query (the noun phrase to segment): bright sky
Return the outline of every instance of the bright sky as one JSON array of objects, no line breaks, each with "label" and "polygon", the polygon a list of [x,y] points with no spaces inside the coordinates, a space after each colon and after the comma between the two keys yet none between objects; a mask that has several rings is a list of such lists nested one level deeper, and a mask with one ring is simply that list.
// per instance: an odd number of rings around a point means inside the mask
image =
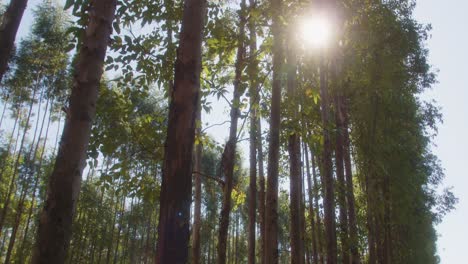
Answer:
[{"label": "bright sky", "polygon": [[466,263],[466,239],[468,235],[467,223],[468,219],[468,193],[466,193],[468,184],[467,170],[465,166],[467,161],[468,137],[468,102],[468,80],[465,75],[467,71],[468,52],[467,48],[468,38],[467,28],[468,20],[466,13],[468,9],[468,2],[460,0],[419,0],[416,12],[416,17],[420,22],[431,23],[433,27],[432,37],[428,42],[428,47],[430,51],[430,63],[440,70],[438,77],[439,83],[435,85],[433,90],[427,93],[428,97],[435,99],[442,108],[444,119],[444,124],[440,125],[439,134],[435,140],[434,152],[441,159],[446,175],[445,185],[454,187],[455,195],[460,199],[456,210],[445,217],[444,221],[437,227],[439,234],[438,249],[442,264],[451,264]]},{"label": "bright sky", "polygon": [[[454,186],[454,191],[459,200],[456,210],[445,217],[444,221],[436,228],[440,236],[438,242],[438,249],[442,264],[457,264],[466,261],[465,251],[468,234],[467,222],[468,218],[468,193],[463,193],[467,191],[468,181],[465,165],[468,147],[468,80],[464,74],[468,74],[468,51],[467,47],[468,35],[466,27],[468,23],[468,17],[465,13],[468,9],[468,2],[460,0],[419,0],[416,10],[416,17],[418,21],[425,23],[431,23],[433,27],[432,37],[428,42],[428,47],[430,51],[430,62],[436,69],[440,70],[438,77],[439,83],[435,85],[433,90],[424,94],[429,98],[435,99],[442,108],[444,123],[440,125],[439,134],[435,140],[434,152],[441,160],[446,173],[445,186]],[[229,114],[224,105],[218,104],[210,117],[210,123],[222,123]],[[31,0],[20,29],[19,36],[25,36],[31,24],[31,8],[40,0]],[[210,134],[214,135],[216,139],[222,142],[227,132],[226,126],[210,129]],[[241,148],[247,150],[246,145]]]}]

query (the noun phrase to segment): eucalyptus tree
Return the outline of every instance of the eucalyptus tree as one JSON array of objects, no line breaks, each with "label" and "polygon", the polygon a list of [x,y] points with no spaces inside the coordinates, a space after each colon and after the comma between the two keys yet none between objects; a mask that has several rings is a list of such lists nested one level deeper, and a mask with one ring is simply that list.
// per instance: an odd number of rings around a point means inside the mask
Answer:
[{"label": "eucalyptus tree", "polygon": [[89,141],[92,122],[94,116],[100,81],[103,71],[104,58],[112,29],[112,24],[116,7],[116,0],[94,1],[90,2],[88,17],[88,22],[75,67],[73,86],[63,134],[54,169],[49,179],[47,198],[41,216],[38,232],[37,246],[33,258],[33,263],[63,263],[70,240],[72,222],[80,187],[81,177],[86,157],[86,151]]},{"label": "eucalyptus tree", "polygon": [[264,244],[265,263],[269,263],[273,264],[278,263],[278,185],[279,155],[280,149],[279,135],[280,127],[281,81],[281,69],[283,61],[281,22],[280,20],[282,7],[282,1],[278,0],[271,0],[271,12],[273,23],[272,27],[273,41],[273,46],[272,50],[273,56],[273,74],[270,116],[269,142],[268,157],[266,201],[265,224],[265,246]]},{"label": "eucalyptus tree", "polygon": [[169,110],[167,135],[165,149],[160,202],[160,211],[158,227],[158,239],[156,263],[186,263],[188,259],[192,175],[192,159],[195,130],[195,119],[197,110],[200,87],[200,77],[202,53],[201,49],[206,7],[206,2],[202,0],[185,0],[178,52],[175,64],[174,86],[171,95]]},{"label": "eucalyptus tree", "polygon": [[217,264],[226,264],[226,243],[228,235],[229,219],[231,208],[231,197],[234,181],[234,167],[236,160],[236,147],[238,139],[237,131],[238,121],[240,113],[239,109],[241,103],[240,99],[245,89],[242,86],[242,75],[245,63],[245,41],[246,9],[246,5],[245,0],[242,0],[239,12],[239,30],[235,68],[233,99],[231,103],[230,124],[229,137],[223,152],[221,161],[222,171],[225,181],[223,188],[223,200],[220,218],[218,246],[218,256]]}]

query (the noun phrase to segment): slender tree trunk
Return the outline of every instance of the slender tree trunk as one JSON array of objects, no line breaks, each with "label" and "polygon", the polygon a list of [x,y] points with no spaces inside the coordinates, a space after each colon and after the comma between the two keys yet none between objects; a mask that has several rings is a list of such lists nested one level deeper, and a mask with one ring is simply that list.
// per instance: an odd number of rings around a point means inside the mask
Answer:
[{"label": "slender tree trunk", "polygon": [[[14,133],[17,127],[20,115],[20,111],[21,107],[18,107],[13,127],[9,141],[7,147],[6,152],[9,156],[10,155],[11,147],[13,143],[14,138]],[[2,164],[0,172],[0,182],[2,182],[4,173],[6,168],[8,165],[8,159],[5,159],[1,161]],[[15,143],[15,149],[14,147],[13,152],[16,150],[16,145],[17,139]],[[18,128],[17,136],[19,133],[20,128]],[[1,224],[0,227],[1,229]]]},{"label": "slender tree trunk", "polygon": [[322,232],[322,225],[319,206],[319,186],[318,184],[316,168],[315,155],[311,151],[312,171],[313,180],[314,192],[314,202],[316,211],[316,215],[317,231],[318,248],[320,263],[323,264],[325,263],[324,252],[324,248]]},{"label": "slender tree trunk", "polygon": [[[249,135],[250,139],[249,154],[250,165],[249,174],[249,190],[248,213],[248,264],[255,264],[256,260],[255,249],[256,245],[256,211],[257,203],[256,205],[257,195],[257,149],[258,144],[257,135],[257,113],[259,98],[259,91],[257,91],[258,87],[256,79],[257,79],[258,67],[256,55],[257,50],[256,45],[256,31],[255,18],[252,14],[256,9],[256,0],[249,0],[250,10],[250,14],[248,23],[249,33],[249,54],[250,58],[248,68],[249,77],[250,113],[250,128]],[[260,246],[264,246],[262,242]]]},{"label": "slender tree trunk", "polygon": [[206,0],[185,0],[179,46],[175,66],[174,86],[171,95],[165,151],[164,165],[161,189],[158,234],[158,241],[156,263],[161,264],[167,263],[184,264],[188,262],[191,195],[192,183],[192,162],[193,146],[196,127],[195,123],[200,87],[201,57],[201,48],[206,6]]},{"label": "slender tree trunk", "polygon": [[257,156],[258,162],[259,188],[259,193],[258,197],[259,201],[259,210],[260,234],[260,238],[261,244],[260,242],[261,253],[260,257],[261,261],[261,264],[265,264],[265,254],[264,254],[266,242],[266,219],[265,221],[266,213],[265,215],[266,209],[265,198],[266,194],[265,189],[265,184],[263,156],[263,148],[262,133],[260,116],[257,116],[257,150],[258,154]]},{"label": "slender tree trunk", "polygon": [[[293,130],[288,138],[289,167],[290,171],[290,239],[291,253],[291,264],[302,264],[304,260],[304,255],[302,251],[303,246],[302,245],[303,241],[301,238],[301,202],[302,199],[301,194],[301,173],[300,166],[301,168],[300,155],[300,141],[299,134]],[[291,48],[288,52],[287,94],[289,104],[293,106],[291,116],[291,124],[297,121],[298,112],[295,101],[295,94],[297,89],[296,82],[297,74],[296,57]]]},{"label": "slender tree trunk", "polygon": [[280,17],[282,8],[282,0],[271,0],[271,9],[273,16],[273,24],[272,28],[273,34],[273,75],[271,105],[270,128],[268,163],[268,175],[266,196],[265,229],[265,244],[264,249],[265,259],[265,263],[272,264],[277,264],[279,255],[278,246],[278,185],[279,163],[279,158],[280,142],[279,138],[281,109],[281,80],[283,59],[282,48],[281,25]]},{"label": "slender tree trunk", "polygon": [[376,264],[377,262],[377,255],[375,231],[374,228],[375,228],[374,221],[373,211],[372,200],[371,189],[372,189],[369,178],[370,178],[368,174],[366,174],[366,197],[367,207],[366,214],[367,218],[368,236],[368,242],[369,260],[369,264]]},{"label": "slender tree trunk", "polygon": [[351,255],[351,264],[360,264],[360,256],[358,248],[358,235],[356,215],[355,208],[355,201],[353,180],[352,171],[349,133],[348,129],[349,125],[349,120],[347,110],[347,105],[345,100],[343,100],[341,105],[343,121],[343,133],[344,143],[343,147],[344,157],[345,172],[346,178],[346,190],[348,206],[349,233],[349,244]]},{"label": "slender tree trunk", "polygon": [[310,168],[309,158],[309,154],[305,142],[303,145],[303,149],[305,154],[305,158],[307,178],[308,189],[309,207],[309,217],[311,225],[312,245],[312,257],[313,263],[318,263],[318,246],[317,248],[318,240],[318,229],[316,225],[315,216],[314,218],[315,213],[313,201],[314,201],[313,190],[311,173]]},{"label": "slender tree trunk", "polygon": [[[106,258],[106,262],[104,263],[108,264],[110,263],[110,259],[113,246],[114,236],[115,226],[117,219],[118,211],[118,207],[119,203],[117,199],[119,198],[117,196],[116,198],[114,211],[114,215],[112,224],[112,228],[110,234],[110,243],[107,248]],[[113,197],[115,195],[115,191],[114,193]],[[113,198],[112,196],[112,200],[114,200]]]},{"label": "slender tree trunk", "polygon": [[244,59],[245,49],[244,45],[246,17],[245,16],[246,7],[245,0],[242,0],[239,16],[240,22],[238,40],[238,45],[236,63],[233,97],[230,116],[231,120],[229,138],[222,155],[221,165],[225,179],[225,183],[223,187],[223,196],[222,207],[220,215],[218,241],[218,255],[217,264],[226,264],[226,251],[229,223],[231,208],[231,195],[234,183],[234,167],[236,159],[237,132],[237,128],[240,112],[239,108],[240,102],[240,98],[243,92],[241,86],[242,71],[244,67]]},{"label": "slender tree trunk", "polygon": [[[16,178],[18,171],[20,160],[23,148],[27,133],[29,129],[29,125],[33,107],[36,94],[38,88],[38,84],[34,88],[33,93],[30,104],[24,130],[19,148],[18,153],[15,160],[13,171],[10,181],[7,194],[4,203],[4,205],[1,211],[0,218],[0,237],[1,235],[5,219],[8,212],[11,200],[11,196],[15,194],[16,186],[15,187]],[[39,78],[37,78],[36,83],[38,83]]]},{"label": "slender tree trunk", "polygon": [[[7,96],[3,102],[4,108],[3,106],[2,114],[0,120],[0,129],[3,123],[4,117],[4,115],[5,115],[8,104],[8,101],[9,97],[7,94]],[[1,78],[0,80],[1,82]]]},{"label": "slender tree trunk", "polygon": [[[201,194],[202,190],[201,175],[202,151],[202,147],[201,140],[198,140],[198,144],[196,144],[196,148],[194,158],[195,185],[195,203],[194,214],[193,233],[192,254],[193,264],[201,264],[200,253],[201,243],[200,239],[201,221]],[[199,105],[197,112],[197,123],[198,123],[196,131],[197,137],[201,138],[201,106]]]},{"label": "slender tree trunk", "polygon": [[64,262],[70,241],[73,217],[80,189],[82,172],[85,166],[86,154],[90,136],[91,127],[95,114],[99,87],[102,74],[105,54],[112,30],[112,24],[116,7],[117,0],[90,1],[89,20],[82,46],[79,53],[67,117],[62,136],[60,147],[52,173],[49,179],[47,198],[43,209],[39,226],[37,244],[34,254],[33,263],[47,263],[52,264]]},{"label": "slender tree trunk", "polygon": [[[6,256],[5,259],[5,263],[8,264],[10,260],[13,250],[15,243],[18,230],[23,212],[25,202],[31,181],[35,182],[37,181],[32,179],[34,175],[34,171],[26,172],[25,179],[26,183],[22,190],[17,208],[15,217],[15,221],[10,238]],[[42,123],[39,119],[40,115],[41,105],[43,95],[41,94],[41,98],[38,104],[38,111],[37,115],[38,119],[36,122],[36,126],[28,157],[29,162],[35,164],[38,151],[42,134],[49,105],[49,99],[47,99],[46,106],[42,119]],[[38,136],[37,131],[39,127],[41,123],[40,128]],[[31,177],[27,177],[29,173]],[[36,185],[34,182],[34,188]],[[37,142],[36,141],[37,136]]]},{"label": "slender tree trunk", "polygon": [[9,264],[12,254],[14,245],[16,240],[16,236],[19,226],[20,226],[21,218],[24,206],[24,202],[27,192],[28,186],[29,188],[28,183],[25,188],[23,188],[20,196],[20,200],[18,205],[14,223],[10,237],[6,255],[4,263]]},{"label": "slender tree trunk", "polygon": [[328,88],[326,74],[326,64],[324,58],[321,59],[320,76],[321,113],[322,117],[323,129],[323,137],[324,141],[323,146],[322,160],[323,174],[322,176],[324,180],[323,184],[324,186],[324,207],[326,242],[327,259],[326,260],[327,264],[337,264],[337,247],[336,234],[335,211],[335,203],[333,171],[332,158],[332,147],[330,137],[330,119],[329,112],[330,104],[329,106]]},{"label": "slender tree trunk", "polygon": [[27,0],[11,0],[9,5],[2,17],[2,21],[0,27],[0,83],[4,75],[8,68],[8,62],[10,58],[13,51],[16,35],[21,21],[28,2]]},{"label": "slender tree trunk", "polygon": [[346,198],[346,187],[345,182],[344,163],[343,165],[344,157],[343,149],[344,141],[343,132],[344,128],[343,123],[343,115],[341,106],[342,102],[342,98],[337,94],[334,99],[335,99],[335,111],[336,131],[335,154],[335,158],[337,181],[337,195],[339,208],[340,232],[342,259],[342,264],[348,264],[350,261],[348,234],[348,212]]},{"label": "slender tree trunk", "polygon": [[58,122],[57,129],[55,139],[54,147],[52,153],[52,155],[57,155],[56,151],[58,147],[59,140],[60,136],[59,138],[60,131],[62,131],[63,129],[61,130],[60,125],[61,127],[61,117],[59,113]]},{"label": "slender tree trunk", "polygon": [[114,250],[113,259],[113,263],[116,264],[119,254],[119,250],[120,240],[123,224],[123,216],[125,212],[125,196],[123,196],[122,199],[122,207],[120,213],[120,217],[118,226],[119,226],[117,233],[116,244]]},{"label": "slender tree trunk", "polygon": [[[23,237],[20,249],[19,260],[21,263],[24,262],[24,254],[25,246],[27,239],[30,224],[33,214],[33,210],[34,210],[37,192],[37,188],[40,180],[41,174],[41,170],[47,141],[48,137],[49,130],[52,118],[51,119],[53,109],[51,109],[49,113],[48,122],[46,128],[45,136],[42,145],[41,153],[39,159],[39,163],[37,167],[37,175],[35,178],[33,187],[32,192],[31,204],[29,209],[28,216]],[[33,172],[34,174],[36,171],[36,166],[35,168]],[[53,99],[52,101],[50,105],[53,105]]]}]

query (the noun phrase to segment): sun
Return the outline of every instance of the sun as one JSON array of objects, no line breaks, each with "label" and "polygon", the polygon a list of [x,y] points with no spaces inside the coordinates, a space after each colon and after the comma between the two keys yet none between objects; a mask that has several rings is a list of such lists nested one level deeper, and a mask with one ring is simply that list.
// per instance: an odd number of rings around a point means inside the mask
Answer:
[{"label": "sun", "polygon": [[326,17],[320,16],[314,16],[314,17],[302,19],[299,24],[299,31],[301,41],[305,42],[305,46],[312,46],[318,48],[322,48],[326,46],[330,41],[332,33],[332,27],[330,21]]}]

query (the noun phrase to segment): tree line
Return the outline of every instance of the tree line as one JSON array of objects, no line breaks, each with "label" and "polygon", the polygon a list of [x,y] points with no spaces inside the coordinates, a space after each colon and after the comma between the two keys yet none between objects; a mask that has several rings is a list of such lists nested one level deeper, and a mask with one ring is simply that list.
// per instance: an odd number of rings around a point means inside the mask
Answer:
[{"label": "tree line", "polygon": [[[318,0],[309,1],[253,0],[228,1],[66,0],[61,3],[45,0],[33,7],[33,23],[27,36],[14,42],[28,0],[12,0],[6,5],[1,5],[0,50],[1,111],[0,132],[0,260],[6,263],[267,263],[320,264],[348,263],[438,263],[435,227],[458,201],[449,188],[443,188],[444,171],[430,147],[442,117],[436,103],[422,99],[420,95],[437,81],[425,45],[431,28],[413,19],[416,1]],[[328,43],[316,48],[305,38],[306,21],[312,18],[328,19],[330,28]],[[226,104],[230,114],[221,125],[208,122],[215,104]],[[210,134],[210,128],[226,125],[226,142],[217,142]]]}]

